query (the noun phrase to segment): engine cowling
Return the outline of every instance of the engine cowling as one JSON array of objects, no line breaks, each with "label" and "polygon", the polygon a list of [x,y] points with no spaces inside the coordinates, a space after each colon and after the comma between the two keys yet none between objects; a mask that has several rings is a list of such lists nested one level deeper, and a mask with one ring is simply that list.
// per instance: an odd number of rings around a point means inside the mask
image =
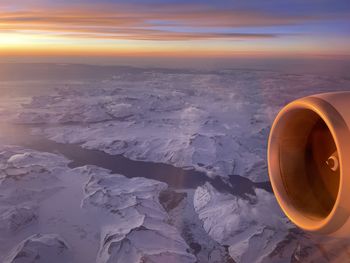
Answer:
[{"label": "engine cowling", "polygon": [[268,167],[271,184],[278,202],[289,219],[299,227],[307,231],[339,237],[350,237],[350,108],[350,92],[336,92],[315,95],[295,100],[283,108],[277,116],[271,128],[268,145]]}]

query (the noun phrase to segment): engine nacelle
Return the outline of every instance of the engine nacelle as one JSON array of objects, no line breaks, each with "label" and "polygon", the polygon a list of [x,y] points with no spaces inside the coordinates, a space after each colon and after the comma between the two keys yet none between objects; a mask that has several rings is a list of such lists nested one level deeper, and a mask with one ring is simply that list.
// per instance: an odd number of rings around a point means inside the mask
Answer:
[{"label": "engine nacelle", "polygon": [[269,175],[276,198],[282,209],[291,221],[304,230],[316,233],[338,237],[350,237],[350,108],[350,92],[335,92],[315,95],[296,100],[284,107],[277,116],[271,128],[268,146],[268,163]]}]

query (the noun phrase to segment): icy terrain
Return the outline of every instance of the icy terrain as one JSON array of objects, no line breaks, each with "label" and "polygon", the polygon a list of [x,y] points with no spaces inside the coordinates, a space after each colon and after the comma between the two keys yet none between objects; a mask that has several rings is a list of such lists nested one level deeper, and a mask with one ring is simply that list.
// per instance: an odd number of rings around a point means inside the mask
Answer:
[{"label": "icy terrain", "polygon": [[[18,141],[13,132],[3,129],[0,138],[0,262],[30,262],[35,259],[45,260],[48,254],[60,262],[240,262],[343,262],[350,250],[346,242],[319,239],[297,230],[282,214],[272,193],[255,183],[267,181],[266,146],[269,128],[277,111],[285,104],[296,98],[315,93],[350,89],[350,80],[345,77],[310,74],[293,74],[277,71],[247,70],[224,70],[210,71],[142,69],[115,70],[96,79],[35,82],[5,82],[0,97],[0,119],[17,131],[25,124],[25,130]],[[198,183],[186,185],[182,179],[191,174],[172,169],[181,173],[178,177],[163,167],[163,176],[174,176],[177,184],[169,185],[159,176],[155,181],[148,171],[140,169],[135,177],[135,173],[117,174],[102,167],[88,165],[100,156],[99,150],[110,155],[122,155],[132,160],[167,164],[187,170],[195,169],[203,175]],[[81,148],[82,161],[86,153],[86,164],[72,165],[76,160],[63,156],[72,149],[62,151],[66,144]],[[45,145],[24,145],[23,140],[30,129],[35,136],[42,139]],[[228,187],[219,187],[224,182]],[[54,143],[46,143],[47,138]]]},{"label": "icy terrain", "polygon": [[[292,99],[317,92],[345,89],[348,79],[335,79],[313,75],[294,75],[265,71],[246,71],[238,70],[213,72],[185,73],[167,73],[146,70],[142,72],[137,72],[135,78],[125,73],[97,83],[75,83],[63,85],[48,95],[36,96],[17,113],[12,120],[18,123],[50,124],[54,127],[42,129],[48,138],[59,142],[70,143],[80,143],[83,147],[102,150],[108,153],[115,154],[121,153],[126,156],[133,159],[170,163],[180,167],[190,166],[206,170],[209,174],[226,176],[233,168],[235,173],[257,181],[267,180],[265,157],[266,140],[269,126],[279,108]],[[65,124],[60,126],[52,124]]]},{"label": "icy terrain", "polygon": [[[66,251],[73,255],[71,262],[93,262],[97,255],[97,262],[136,262],[149,261],[162,262],[167,259],[177,262],[195,262],[195,257],[188,252],[189,248],[175,227],[168,224],[168,215],[159,202],[158,198],[159,192],[167,188],[166,184],[152,180],[141,178],[128,179],[121,175],[112,174],[101,168],[87,166],[71,169],[67,165],[67,160],[57,155],[13,147],[0,148],[1,156],[0,162],[1,166],[1,197],[0,201],[1,213],[1,226],[0,251],[3,256],[7,249],[14,245],[15,241],[29,234],[39,233],[20,243],[11,253],[6,262],[49,262],[48,258],[57,258],[57,262],[69,262],[64,258]],[[58,233],[65,236],[67,243],[59,237],[50,233]],[[44,261],[32,261],[40,259]]]}]

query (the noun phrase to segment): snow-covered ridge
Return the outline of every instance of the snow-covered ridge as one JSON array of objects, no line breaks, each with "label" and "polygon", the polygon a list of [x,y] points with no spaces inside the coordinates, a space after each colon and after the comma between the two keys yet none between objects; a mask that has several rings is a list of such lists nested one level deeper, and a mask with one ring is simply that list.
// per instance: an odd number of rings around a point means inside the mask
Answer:
[{"label": "snow-covered ridge", "polygon": [[[55,233],[65,242],[75,262],[109,262],[120,258],[125,262],[151,261],[160,262],[232,262],[233,258],[237,262],[346,262],[349,243],[340,241],[321,240],[297,230],[282,215],[271,193],[251,187],[255,194],[236,195],[219,192],[208,183],[195,189],[180,190],[188,195],[166,211],[159,203],[158,194],[168,187],[164,183],[142,178],[127,179],[122,175],[111,174],[102,168],[87,166],[71,169],[67,167],[68,160],[61,156],[15,147],[4,147],[0,145],[0,262],[13,248],[20,253],[24,248],[21,242],[38,234],[45,236]],[[2,121],[9,121],[21,124],[35,124],[34,132],[55,141],[65,143],[78,143],[85,148],[101,150],[111,154],[122,154],[131,159],[173,164],[181,168],[192,167],[214,176],[219,175],[225,177],[229,174],[240,175],[255,181],[266,181],[266,143],[270,125],[279,108],[293,99],[314,93],[349,89],[349,79],[306,74],[294,75],[269,71],[235,70],[204,72],[172,72],[152,70],[139,70],[130,72],[113,72],[110,78],[102,80],[67,81],[51,84],[27,83],[26,91],[41,85],[46,87],[31,97],[0,96],[0,117]],[[4,135],[0,131],[0,143]],[[41,244],[34,248],[40,250]]]},{"label": "snow-covered ridge", "polygon": [[255,189],[256,196],[251,196],[250,200],[228,194],[219,192],[209,184],[207,183],[201,187],[198,187],[194,195],[194,208],[200,219],[203,223],[203,227],[214,240],[221,244],[229,247],[229,253],[235,262],[247,263],[254,262],[260,263],[297,262],[343,262],[347,260],[347,254],[350,248],[347,240],[322,239],[322,237],[308,235],[297,229],[289,222],[282,213],[273,195],[261,189]]},{"label": "snow-covered ridge", "polygon": [[[194,205],[195,209],[203,223],[204,228],[212,238],[222,244],[230,246],[229,251],[233,259],[238,262],[261,262],[263,258],[273,251],[277,243],[281,241],[286,235],[290,226],[287,219],[283,217],[275,200],[271,194],[263,190],[256,189],[256,196],[251,196],[252,200],[247,200],[227,194],[219,193],[209,184],[205,184],[204,186],[197,188],[194,197]],[[254,246],[252,244],[255,239],[259,239]]]},{"label": "snow-covered ridge", "polygon": [[315,75],[292,75],[269,71],[253,71],[235,70],[204,72],[173,73],[154,70],[141,70],[128,73],[122,72],[116,77],[103,81],[79,84],[68,82],[49,94],[33,97],[31,102],[23,105],[22,110],[16,109],[12,121],[19,123],[49,124],[54,126],[40,131],[49,138],[62,143],[81,143],[83,147],[102,150],[112,154],[123,154],[132,159],[168,163],[180,167],[191,166],[205,171],[209,174],[225,176],[231,172],[234,166],[234,173],[258,181],[268,180],[265,159],[266,143],[269,127],[275,115],[281,106],[294,99],[312,93],[326,91],[331,86],[333,90],[349,87],[346,81],[340,82],[330,77],[326,78]]},{"label": "snow-covered ridge", "polygon": [[114,217],[113,224],[104,226],[101,235],[101,246],[98,255],[98,262],[151,262],[164,262],[169,259],[171,262],[195,262],[196,258],[187,252],[189,248],[180,235],[175,227],[168,224],[169,219],[168,215],[159,202],[159,193],[167,188],[167,184],[156,181],[140,178],[135,178],[129,179],[122,176],[100,173],[91,177],[85,188],[87,196],[82,203],[84,208],[93,206],[97,209],[108,213]]},{"label": "snow-covered ridge", "polygon": [[121,175],[113,174],[104,169],[92,166],[85,166],[73,169],[66,167],[69,161],[62,156],[15,147],[1,147],[0,152],[0,223],[0,256],[7,256],[7,262],[31,262],[36,259],[40,262],[45,262],[52,257],[53,262],[96,262],[116,262],[143,262],[147,260],[154,262],[162,262],[166,259],[178,262],[195,262],[196,258],[189,252],[189,247],[179,233],[177,229],[169,224],[169,216],[160,203],[158,198],[160,191],[167,189],[167,184],[144,178],[127,178]]},{"label": "snow-covered ridge", "polygon": [[15,248],[4,262],[5,263],[20,263],[31,262],[44,263],[49,261],[53,263],[73,263],[70,249],[66,243],[59,235],[53,234],[38,234],[31,236],[24,240]]}]

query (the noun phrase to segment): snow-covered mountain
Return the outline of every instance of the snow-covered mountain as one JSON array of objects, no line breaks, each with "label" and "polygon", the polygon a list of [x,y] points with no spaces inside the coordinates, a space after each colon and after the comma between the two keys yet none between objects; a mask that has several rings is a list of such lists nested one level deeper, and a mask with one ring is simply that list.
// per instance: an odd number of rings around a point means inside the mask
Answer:
[{"label": "snow-covered mountain", "polygon": [[[6,83],[13,92],[0,94],[0,115],[2,125],[0,139],[0,261],[11,262],[144,262],[345,262],[349,248],[349,242],[311,236],[295,228],[283,215],[267,185],[266,142],[270,125],[277,111],[287,102],[304,95],[327,91],[348,89],[350,81],[346,78],[311,74],[293,75],[277,71],[231,70],[205,71],[144,69],[132,70],[122,69],[104,74],[103,78],[60,81]],[[126,173],[121,174],[108,170],[115,158]],[[136,162],[144,164],[135,167]]]}]

